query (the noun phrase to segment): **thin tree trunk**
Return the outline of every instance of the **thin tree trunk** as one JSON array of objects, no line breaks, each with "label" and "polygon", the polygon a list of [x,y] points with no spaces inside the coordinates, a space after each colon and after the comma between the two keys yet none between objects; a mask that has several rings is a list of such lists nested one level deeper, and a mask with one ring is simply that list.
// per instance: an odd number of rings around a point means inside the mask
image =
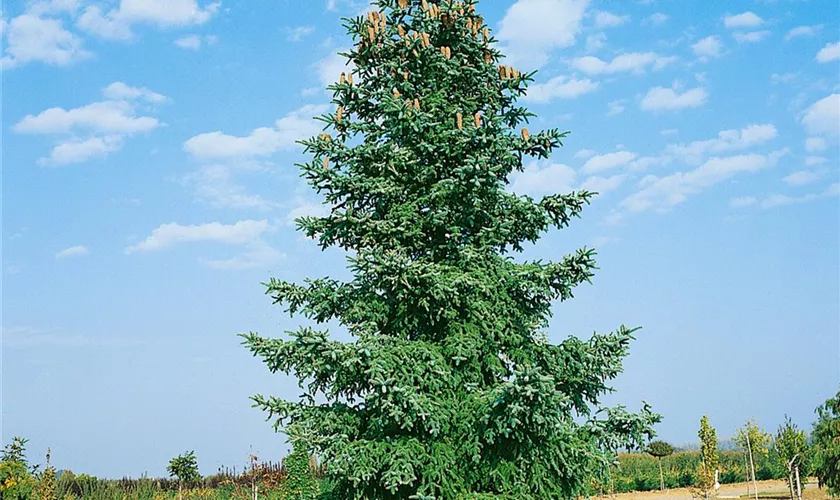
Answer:
[{"label": "thin tree trunk", "polygon": [[790,496],[791,500],[795,500],[795,497],[793,485],[793,480],[794,482],[793,476],[791,472],[789,472],[788,480],[788,484],[790,493]]},{"label": "thin tree trunk", "polygon": [[749,436],[749,431],[746,434],[747,441],[747,445],[749,456],[752,479],[755,497],[755,500],[758,500],[758,496],[754,464],[753,460],[753,456]]},{"label": "thin tree trunk", "polygon": [[178,496],[179,500],[182,500],[182,483],[183,482],[179,481],[179,485]]},{"label": "thin tree trunk", "polygon": [[661,462],[661,457],[657,457],[658,459],[659,470],[660,476],[660,491],[664,491],[664,479]]},{"label": "thin tree trunk", "polygon": [[802,493],[800,480],[799,469],[798,463],[795,468],[795,475],[797,490],[797,496],[798,500],[802,500]]},{"label": "thin tree trunk", "polygon": [[745,466],[744,470],[745,474],[745,482],[747,486],[747,494],[749,497],[750,493],[750,485],[749,466],[747,453],[746,452],[744,456]]}]

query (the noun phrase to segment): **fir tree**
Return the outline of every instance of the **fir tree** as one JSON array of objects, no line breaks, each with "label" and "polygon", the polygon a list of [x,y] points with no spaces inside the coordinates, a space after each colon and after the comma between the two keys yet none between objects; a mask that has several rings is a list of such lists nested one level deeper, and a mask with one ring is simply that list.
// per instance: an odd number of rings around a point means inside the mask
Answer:
[{"label": "fir tree", "polygon": [[651,426],[660,419],[645,405],[638,415],[621,408],[602,408],[599,400],[621,369],[634,330],[620,326],[615,332],[551,344],[544,335],[553,301],[571,299],[574,286],[590,280],[595,269],[594,250],[583,248],[555,262],[518,262],[510,255],[551,227],[565,228],[590,201],[594,193],[581,191],[535,199],[506,191],[510,174],[522,170],[525,157],[547,158],[567,134],[555,128],[532,134],[521,125],[534,115],[516,103],[534,77],[504,64],[496,43],[472,1],[380,0],[369,16],[345,20],[356,46],[345,55],[352,65],[331,87],[335,111],[321,117],[330,132],[301,142],[313,160],[299,166],[311,187],[323,195],[331,213],[324,217],[301,217],[297,227],[322,246],[346,249],[353,279],[347,283],[324,277],[297,284],[271,279],[265,286],[275,302],[318,323],[337,320],[356,338],[348,344],[330,339],[327,332],[305,327],[289,333],[290,340],[264,338],[255,333],[243,335],[246,346],[275,372],[293,373],[300,381],[303,397],[298,403],[259,395],[253,399],[295,442],[319,454],[338,499],[574,498],[590,477],[613,461],[618,446],[639,446],[652,436]]}]

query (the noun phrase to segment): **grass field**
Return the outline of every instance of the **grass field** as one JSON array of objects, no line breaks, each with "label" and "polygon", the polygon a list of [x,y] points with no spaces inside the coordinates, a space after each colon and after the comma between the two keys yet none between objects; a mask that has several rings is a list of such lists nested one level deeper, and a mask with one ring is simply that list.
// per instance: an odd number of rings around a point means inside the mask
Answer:
[{"label": "grass field", "polygon": [[[601,497],[620,500],[694,500],[688,488],[678,488],[664,491],[658,491],[622,493],[607,497]],[[757,482],[760,499],[773,499],[786,500],[790,498],[785,481],[775,480],[766,480]],[[742,482],[723,485],[717,493],[717,499],[732,498],[754,498],[751,487],[751,483]],[[809,482],[803,491],[803,498],[810,500],[829,500],[827,490],[818,488],[816,482]],[[750,486],[750,495],[746,494]]]}]

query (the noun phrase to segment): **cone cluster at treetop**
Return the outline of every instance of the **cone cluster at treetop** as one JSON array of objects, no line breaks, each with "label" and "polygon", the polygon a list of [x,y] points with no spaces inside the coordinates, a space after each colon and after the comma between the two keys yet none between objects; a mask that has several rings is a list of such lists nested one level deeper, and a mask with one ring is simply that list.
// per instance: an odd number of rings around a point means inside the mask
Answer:
[{"label": "cone cluster at treetop", "polygon": [[334,111],[318,118],[326,123],[325,133],[301,142],[313,160],[299,166],[310,185],[325,198],[330,215],[297,219],[299,229],[325,247],[345,248],[353,278],[349,283],[321,277],[298,285],[270,278],[266,289],[275,301],[319,324],[336,319],[356,338],[351,343],[332,341],[326,331],[302,327],[284,340],[244,334],[245,345],[274,371],[295,374],[304,393],[299,402],[257,395],[254,400],[292,440],[317,454],[333,482],[332,497],[342,499],[574,498],[590,479],[603,473],[619,447],[640,445],[653,435],[652,425],[660,420],[645,403],[640,413],[600,406],[599,398],[611,389],[607,385],[621,370],[634,331],[621,326],[614,332],[552,344],[545,335],[552,302],[571,298],[574,287],[591,279],[595,266],[593,249],[580,249],[554,262],[518,262],[510,256],[553,226],[564,229],[596,193],[581,191],[535,199],[506,191],[510,174],[522,170],[524,157],[547,158],[567,134],[556,129],[533,133],[522,127],[533,114],[516,104],[534,75],[507,66],[473,1],[380,0],[370,15],[345,21],[356,44],[346,55],[349,66],[332,87]]}]

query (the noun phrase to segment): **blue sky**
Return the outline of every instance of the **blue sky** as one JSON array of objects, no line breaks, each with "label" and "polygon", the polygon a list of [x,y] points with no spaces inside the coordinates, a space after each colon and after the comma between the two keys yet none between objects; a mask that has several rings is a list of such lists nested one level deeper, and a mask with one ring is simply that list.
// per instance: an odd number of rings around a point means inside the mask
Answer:
[{"label": "blue sky", "polygon": [[[365,3],[353,0],[210,2],[204,0],[4,1],[2,13],[2,443],[19,434],[30,438],[30,456],[40,458],[49,446],[56,466],[106,476],[164,474],[169,457],[195,448],[202,473],[245,462],[248,452],[279,460],[287,447],[247,399],[256,392],[296,397],[296,381],[271,374],[239,345],[238,333],[253,330],[273,337],[300,324],[271,304],[260,283],[270,276],[297,281],[309,276],[348,277],[341,251],[322,251],[294,231],[293,217],[322,212],[319,199],[301,182],[293,163],[304,159],[295,141],[321,130],[311,118],[329,108],[325,86],[338,78],[344,63],[335,53],[350,44],[339,19],[366,11]],[[539,116],[529,128],[557,127],[572,130],[564,148],[512,179],[511,190],[536,196],[584,187],[603,193],[570,229],[552,232],[525,253],[527,257],[558,258],[585,244],[598,249],[600,269],[592,285],[579,287],[575,299],[558,306],[548,333],[554,340],[627,326],[643,325],[609,402],[637,407],[643,398],[665,416],[658,435],[674,443],[694,442],[700,416],[707,413],[723,439],[750,416],[771,430],[789,413],[800,426],[810,427],[814,408],[837,390],[840,379],[840,158],[840,53],[837,4],[830,0],[746,0],[723,2],[556,0],[485,0],[479,7],[514,67],[540,70],[525,102]]]}]

